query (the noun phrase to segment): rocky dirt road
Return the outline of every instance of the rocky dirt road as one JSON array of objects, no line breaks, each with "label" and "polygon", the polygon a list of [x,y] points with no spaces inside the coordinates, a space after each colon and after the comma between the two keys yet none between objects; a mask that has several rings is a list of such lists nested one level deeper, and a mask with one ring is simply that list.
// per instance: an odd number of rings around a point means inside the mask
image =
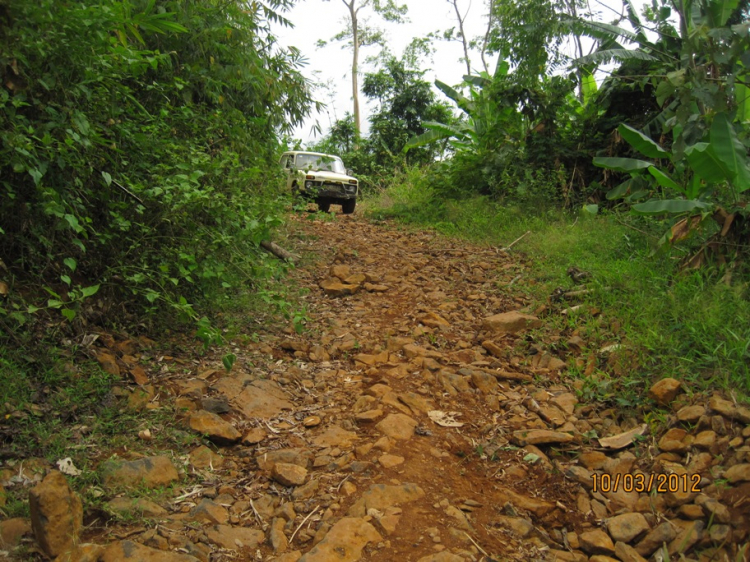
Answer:
[{"label": "rocky dirt road", "polygon": [[[603,355],[590,352],[571,321],[566,332],[551,330],[543,310],[529,310],[527,300],[511,297],[506,287],[525,267],[519,259],[495,248],[477,247],[425,233],[372,224],[357,216],[339,216],[333,221],[297,220],[297,253],[314,252],[318,258],[292,273],[311,292],[305,297],[311,320],[302,336],[288,330],[233,349],[238,359],[228,375],[218,360],[175,370],[152,370],[123,400],[176,412],[178,423],[205,436],[203,445],[188,451],[121,452],[99,466],[108,513],[131,513],[123,519],[87,513],[87,529],[76,522],[76,498],[55,471],[32,490],[32,521],[38,549],[53,557],[71,550],[70,536],[95,544],[77,549],[74,560],[349,562],[360,560],[436,562],[550,560],[593,562],[660,560],[746,560],[750,498],[750,411],[721,396],[688,396],[679,381],[663,380],[648,392],[664,408],[663,425],[645,424],[632,413],[581,400],[582,381],[566,374],[569,365],[595,376],[611,365]],[[14,536],[6,520],[2,540],[18,540],[29,522],[17,521]],[[116,361],[138,356],[139,344],[120,345]],[[173,486],[165,499],[153,503],[150,489]],[[72,517],[46,513],[63,502]]]}]

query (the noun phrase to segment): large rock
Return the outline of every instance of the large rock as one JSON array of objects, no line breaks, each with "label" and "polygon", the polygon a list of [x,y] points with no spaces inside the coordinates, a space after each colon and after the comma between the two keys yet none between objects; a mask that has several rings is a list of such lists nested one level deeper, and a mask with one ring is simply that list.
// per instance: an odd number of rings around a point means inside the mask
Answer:
[{"label": "large rock", "polygon": [[199,562],[199,559],[190,555],[173,552],[166,552],[150,548],[129,540],[125,540],[110,544],[103,552],[100,562],[121,562],[125,561],[140,562]]},{"label": "large rock", "polygon": [[404,414],[390,414],[375,426],[381,432],[391,438],[401,440],[408,440],[414,435],[414,431],[418,424],[414,419]]},{"label": "large rock", "polygon": [[647,562],[634,548],[622,542],[617,542],[615,545],[615,554],[621,562]]},{"label": "large rock", "polygon": [[373,526],[362,518],[347,517],[340,520],[329,530],[324,539],[300,559],[300,562],[355,562],[359,560],[363,549],[368,543],[381,541],[382,537]]},{"label": "large rock", "polygon": [[238,430],[230,423],[224,420],[216,414],[205,410],[200,410],[191,415],[189,423],[191,429],[201,434],[206,436],[212,441],[218,444],[228,445],[239,441],[242,436]]},{"label": "large rock", "polygon": [[226,549],[245,551],[255,550],[259,544],[265,540],[265,534],[260,529],[252,529],[244,527],[233,527],[226,525],[216,525],[205,530],[208,541]]},{"label": "large rock", "polygon": [[83,523],[83,512],[81,499],[70,488],[64,475],[57,471],[51,471],[42,482],[29,491],[29,503],[32,528],[37,541],[43,552],[51,558],[72,551],[78,541]]},{"label": "large rock", "polygon": [[102,468],[104,487],[111,488],[120,486],[125,487],[136,487],[140,486],[151,488],[168,485],[179,479],[179,474],[169,458],[162,456],[156,456],[130,461],[124,461],[110,460],[105,462]]},{"label": "large rock", "polygon": [[537,317],[521,313],[516,311],[512,311],[491,316],[483,319],[482,325],[483,329],[497,333],[509,333],[514,334],[527,329],[538,328],[542,326],[541,320]]},{"label": "large rock", "polygon": [[671,378],[664,378],[653,385],[648,392],[648,397],[652,399],[661,405],[669,405],[679,393],[681,388],[681,383],[675,379]]}]

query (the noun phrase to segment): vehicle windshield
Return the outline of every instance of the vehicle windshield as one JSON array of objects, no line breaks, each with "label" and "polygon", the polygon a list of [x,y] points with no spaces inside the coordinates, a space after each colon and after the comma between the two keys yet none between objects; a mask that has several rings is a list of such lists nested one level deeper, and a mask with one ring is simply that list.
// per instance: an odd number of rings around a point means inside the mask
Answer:
[{"label": "vehicle windshield", "polygon": [[298,154],[296,157],[296,168],[303,170],[325,171],[329,171],[342,174],[346,174],[345,166],[340,158],[333,156],[327,156],[308,154]]}]

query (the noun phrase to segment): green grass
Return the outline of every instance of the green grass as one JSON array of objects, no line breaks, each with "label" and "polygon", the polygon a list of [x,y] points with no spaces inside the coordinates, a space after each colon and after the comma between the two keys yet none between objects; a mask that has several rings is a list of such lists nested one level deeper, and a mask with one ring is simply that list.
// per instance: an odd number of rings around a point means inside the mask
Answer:
[{"label": "green grass", "polygon": [[607,372],[599,372],[595,381],[586,383],[593,394],[614,396],[624,405],[643,400],[643,390],[652,381],[667,376],[678,378],[696,389],[722,388],[746,395],[750,392],[750,306],[746,281],[735,276],[731,286],[724,282],[725,268],[715,267],[693,272],[680,272],[678,264],[686,249],[653,254],[656,242],[666,228],[663,224],[626,215],[608,214],[596,216],[566,212],[542,205],[508,206],[480,197],[458,201],[442,200],[425,185],[418,171],[411,171],[389,189],[365,202],[362,209],[374,220],[393,219],[416,226],[433,228],[443,234],[501,248],[530,231],[510,252],[529,258],[530,266],[511,288],[499,286],[500,291],[516,291],[532,296],[535,307],[547,303],[552,292],[559,287],[569,290],[575,287],[566,272],[572,266],[593,274],[587,285],[595,290],[584,303],[602,310],[600,315],[563,316],[553,311],[547,317],[548,324],[566,334],[576,330],[590,345],[589,352],[598,350],[602,343],[621,342],[631,365],[614,380],[608,378]]}]

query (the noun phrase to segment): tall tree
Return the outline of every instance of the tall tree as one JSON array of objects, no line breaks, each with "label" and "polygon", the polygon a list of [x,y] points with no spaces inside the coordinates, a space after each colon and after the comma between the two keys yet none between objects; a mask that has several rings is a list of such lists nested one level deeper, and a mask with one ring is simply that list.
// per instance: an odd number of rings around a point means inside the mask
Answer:
[{"label": "tall tree", "polygon": [[469,41],[466,36],[464,24],[470,8],[471,3],[464,14],[462,15],[458,5],[458,0],[447,0],[449,4],[451,4],[455,12],[458,28],[457,38],[454,39],[453,35],[455,31],[454,27],[446,33],[446,39],[459,40],[462,44],[464,55],[463,60],[466,65],[466,74],[471,75],[471,67],[469,53]]},{"label": "tall tree", "polygon": [[[359,137],[361,130],[361,116],[359,104],[359,87],[358,83],[359,61],[359,54],[360,48],[369,45],[384,43],[382,28],[368,27],[366,19],[360,17],[360,11],[369,8],[385,20],[391,22],[403,22],[408,9],[406,5],[399,5],[393,0],[342,0],[348,11],[345,21],[345,28],[331,39],[337,41],[345,41],[352,50],[352,81],[353,115],[356,134]],[[324,45],[325,41],[318,43]]]}]

